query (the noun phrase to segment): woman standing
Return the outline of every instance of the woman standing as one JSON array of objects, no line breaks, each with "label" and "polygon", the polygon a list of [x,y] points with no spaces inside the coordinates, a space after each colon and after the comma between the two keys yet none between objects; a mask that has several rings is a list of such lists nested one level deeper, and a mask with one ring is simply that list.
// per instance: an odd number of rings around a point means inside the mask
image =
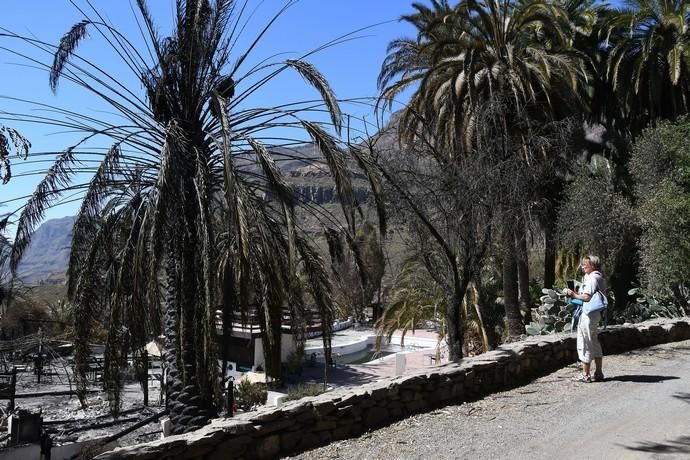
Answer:
[{"label": "woman standing", "polygon": [[[602,349],[599,341],[597,328],[603,312],[607,305],[606,295],[602,294],[606,291],[605,281],[600,271],[600,260],[598,256],[589,255],[582,259],[582,266],[585,276],[579,293],[569,289],[565,290],[566,295],[583,301],[582,312],[577,329],[577,347],[579,359],[582,363],[582,374],[576,377],[575,380],[587,383],[593,381],[603,381],[604,377],[602,366]],[[590,375],[592,359],[594,360],[596,368],[593,376]]]}]

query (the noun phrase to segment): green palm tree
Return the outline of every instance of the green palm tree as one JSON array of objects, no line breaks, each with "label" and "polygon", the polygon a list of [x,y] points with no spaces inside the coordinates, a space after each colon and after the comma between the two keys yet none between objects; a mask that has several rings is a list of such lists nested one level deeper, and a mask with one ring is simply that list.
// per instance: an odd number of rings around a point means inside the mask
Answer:
[{"label": "green palm tree", "polygon": [[401,344],[404,344],[405,335],[410,331],[414,332],[418,328],[428,322],[438,322],[439,326],[438,335],[438,347],[447,334],[447,299],[445,293],[430,277],[423,264],[411,257],[404,262],[401,270],[392,287],[392,297],[389,304],[375,324],[377,334],[375,346],[379,351],[385,337],[389,342],[396,331],[402,331]]},{"label": "green palm tree", "polygon": [[690,91],[690,69],[687,62],[690,57],[690,2],[661,0],[632,0],[623,8],[615,9],[609,21],[604,44],[608,51],[608,78],[620,97],[621,104],[625,107],[630,120],[629,125],[633,133],[638,133],[648,123],[660,118],[671,119],[688,112]]},{"label": "green palm tree", "polygon": [[[217,413],[220,380],[216,338],[219,305],[223,332],[231,331],[233,310],[248,318],[252,306],[260,321],[269,375],[278,377],[283,306],[288,304],[295,327],[307,313],[307,295],[319,311],[327,347],[332,319],[328,281],[321,259],[296,224],[295,209],[300,203],[275,164],[281,155],[289,158],[293,141],[286,141],[287,148],[278,149],[260,140],[271,128],[282,127],[281,139],[289,138],[290,131],[306,132],[332,173],[349,227],[356,205],[341,149],[320,122],[304,120],[304,115],[327,115],[329,125],[340,131],[341,114],[337,101],[323,75],[301,58],[278,62],[263,61],[251,67],[245,63],[259,41],[283,12],[296,2],[288,1],[243,52],[234,49],[245,9],[236,1],[191,0],[176,3],[174,27],[170,36],[161,38],[144,0],[137,0],[137,19],[146,37],[147,49],[139,50],[95,9],[83,10],[85,18],[65,34],[57,48],[27,37],[12,36],[35,45],[39,51],[54,50],[53,65],[46,66],[53,90],[65,79],[104,99],[125,122],[117,124],[55,109],[64,119],[52,123],[87,133],[83,140],[61,153],[20,215],[12,262],[15,267],[46,209],[68,188],[86,190],[75,224],[68,275],[70,298],[75,304],[78,368],[82,378],[89,334],[94,323],[101,321],[110,326],[107,357],[113,375],[127,350],[140,350],[147,338],[159,331],[161,304],[165,337],[165,360],[169,370],[168,407],[176,434],[201,427]],[[284,71],[294,70],[319,92],[319,100],[269,107],[249,105],[258,92]],[[79,56],[75,50],[90,30],[107,41],[145,88],[143,96],[120,84],[121,78]],[[113,142],[96,168],[86,168],[93,176],[87,184],[74,183],[85,141],[102,136]]]},{"label": "green palm tree", "polygon": [[[462,154],[488,154],[487,145],[500,144],[495,160],[499,162],[520,158],[528,165],[538,160],[545,150],[530,148],[530,126],[525,127],[524,120],[530,120],[536,125],[564,116],[560,107],[583,108],[587,106],[587,56],[572,47],[576,27],[571,22],[563,5],[540,0],[522,1],[467,0],[459,2],[449,14],[441,4],[433,11],[416,6],[417,14],[403,19],[418,27],[417,38],[393,42],[380,74],[379,87],[384,105],[390,105],[401,92],[408,88],[414,88],[414,93],[401,118],[400,129],[404,140],[411,141],[418,137],[420,131],[427,128],[451,165]],[[524,329],[518,305],[514,227],[516,211],[521,210],[521,203],[504,204],[501,210],[503,216],[504,272],[504,294],[507,318],[511,335],[519,335]],[[479,146],[479,137],[489,141]],[[494,131],[488,134],[486,126],[493,126]]]},{"label": "green palm tree", "polygon": [[[539,0],[502,2],[469,0],[458,3],[449,14],[444,8],[434,12],[438,20],[426,19],[416,38],[391,42],[389,54],[383,64],[379,79],[382,100],[389,105],[405,89],[416,86],[411,102],[405,110],[401,123],[403,131],[413,136],[418,130],[421,119],[433,123],[439,143],[461,151],[471,151],[480,113],[486,101],[496,97],[503,97],[528,110],[536,119],[551,119],[557,107],[564,105],[585,107],[584,85],[587,78],[586,57],[570,46],[573,35],[566,11],[560,5]],[[420,28],[419,14],[401,18]],[[424,18],[432,13],[424,10]]]}]

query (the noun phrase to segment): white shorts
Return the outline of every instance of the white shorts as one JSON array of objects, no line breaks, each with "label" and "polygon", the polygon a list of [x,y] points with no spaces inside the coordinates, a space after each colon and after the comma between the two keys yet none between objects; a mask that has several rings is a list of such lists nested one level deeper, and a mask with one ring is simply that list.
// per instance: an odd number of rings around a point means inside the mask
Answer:
[{"label": "white shorts", "polygon": [[593,359],[603,357],[601,345],[599,341],[597,328],[601,317],[601,312],[597,311],[589,314],[582,314],[577,327],[577,348],[579,360],[584,363],[590,363]]}]

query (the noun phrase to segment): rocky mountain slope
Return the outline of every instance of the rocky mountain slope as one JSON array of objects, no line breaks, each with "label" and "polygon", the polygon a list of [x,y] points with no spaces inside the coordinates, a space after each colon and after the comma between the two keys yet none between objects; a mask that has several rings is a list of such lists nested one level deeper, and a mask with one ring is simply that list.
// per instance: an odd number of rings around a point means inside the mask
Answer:
[{"label": "rocky mountain slope", "polygon": [[53,283],[64,281],[69,258],[69,249],[71,241],[72,227],[74,220],[73,215],[63,218],[49,220],[43,223],[35,232],[30,245],[25,254],[18,268],[18,276],[25,284],[36,284],[42,281]]}]

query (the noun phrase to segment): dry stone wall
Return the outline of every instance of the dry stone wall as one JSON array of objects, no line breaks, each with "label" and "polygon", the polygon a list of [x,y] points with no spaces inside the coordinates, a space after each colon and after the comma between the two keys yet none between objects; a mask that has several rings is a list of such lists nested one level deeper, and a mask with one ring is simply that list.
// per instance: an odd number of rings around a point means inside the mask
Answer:
[{"label": "dry stone wall", "polygon": [[[97,456],[98,460],[137,459],[268,459],[313,448],[337,440],[353,437],[411,415],[445,405],[456,404],[475,399],[494,392],[518,386],[540,376],[577,361],[575,336],[562,334],[535,337],[519,342],[504,345],[495,350],[476,357],[349,389],[344,389],[290,403],[279,408],[271,408],[226,419],[219,419],[197,431],[189,434],[172,436],[156,442],[122,448]],[[657,320],[633,325],[611,326],[599,333],[606,355],[659,344],[690,339],[690,318],[671,320]]]}]

